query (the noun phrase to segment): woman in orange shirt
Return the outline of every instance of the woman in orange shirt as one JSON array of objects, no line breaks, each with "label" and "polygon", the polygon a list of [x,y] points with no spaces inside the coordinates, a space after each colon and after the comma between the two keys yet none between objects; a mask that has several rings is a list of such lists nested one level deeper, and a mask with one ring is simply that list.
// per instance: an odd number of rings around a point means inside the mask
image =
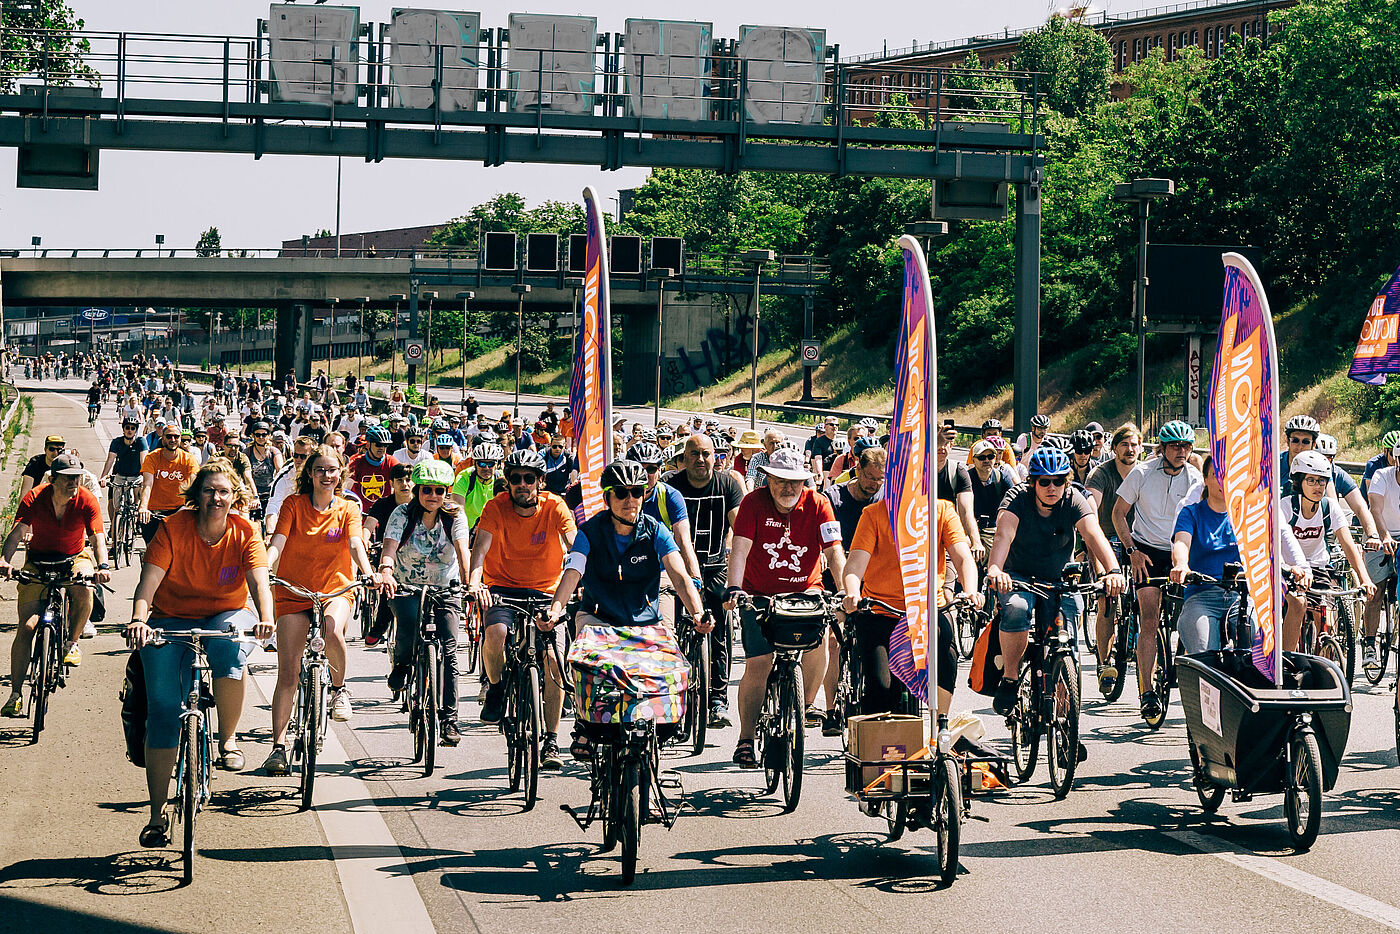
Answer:
[{"label": "woman in orange shirt", "polygon": [[[147,694],[145,761],[151,816],[139,839],[144,847],[168,846],[168,824],[163,814],[177,752],[181,706],[187,691],[193,652],[174,639],[160,646],[148,646],[153,626],[166,630],[253,628],[255,637],[266,638],[272,634],[272,605],[265,550],[258,530],[235,510],[246,509],[251,499],[231,462],[216,457],[197,470],[183,496],[191,509],[180,509],[159,525],[144,556],[141,578],[134,598],[132,619],[125,632],[129,645],[141,651]],[[220,756],[216,763],[225,770],[239,771],[244,758],[236,743],[236,730],[244,699],[244,644],[222,639],[208,639],[205,648],[213,679],[213,692],[217,709]],[[256,618],[245,608],[250,594],[257,612]]]},{"label": "woman in orange shirt", "polygon": [[[374,576],[363,542],[360,505],[340,494],[345,464],[334,449],[324,444],[310,452],[297,479],[296,492],[288,497],[279,511],[276,530],[268,547],[268,562],[280,578],[317,594],[339,590],[353,582],[355,566],[365,578]],[[289,773],[285,742],[310,624],[310,602],[279,586],[274,588],[277,633],[278,675],[272,703],[273,749],[262,767],[270,776]],[[323,625],[326,656],[331,668],[332,719],[347,721],[352,713],[350,694],[344,684],[347,650],[344,631],[352,610],[352,600],[347,594],[326,604]]]}]

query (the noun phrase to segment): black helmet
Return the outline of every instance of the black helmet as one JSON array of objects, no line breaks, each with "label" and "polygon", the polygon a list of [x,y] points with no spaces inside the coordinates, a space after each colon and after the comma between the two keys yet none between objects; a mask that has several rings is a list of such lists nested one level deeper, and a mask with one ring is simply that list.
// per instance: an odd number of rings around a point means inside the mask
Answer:
[{"label": "black helmet", "polygon": [[547,472],[544,459],[538,452],[532,449],[524,449],[511,452],[504,460],[503,467],[507,473],[514,468],[523,468],[535,471],[542,476]]},{"label": "black helmet", "polygon": [[1049,417],[1043,414],[1035,414],[1030,421],[1031,428],[1047,428],[1051,425]]},{"label": "black helmet", "polygon": [[981,428],[982,431],[993,430],[1001,430],[1003,427],[999,419],[993,418],[988,418],[982,423]]},{"label": "black helmet", "polygon": [[1092,452],[1093,446],[1093,438],[1089,431],[1081,429],[1072,433],[1070,440],[1071,446],[1075,454],[1087,454]]},{"label": "black helmet", "polygon": [[601,475],[601,487],[604,491],[616,487],[633,487],[644,486],[647,481],[647,475],[643,465],[634,460],[623,459],[613,461],[604,468]]}]

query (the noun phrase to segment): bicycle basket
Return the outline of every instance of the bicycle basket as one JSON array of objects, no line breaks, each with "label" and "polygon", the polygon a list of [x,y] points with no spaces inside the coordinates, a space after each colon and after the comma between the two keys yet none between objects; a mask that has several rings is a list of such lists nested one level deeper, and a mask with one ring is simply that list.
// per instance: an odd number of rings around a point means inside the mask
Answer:
[{"label": "bicycle basket", "polygon": [[821,594],[816,592],[777,595],[771,598],[767,610],[760,613],[760,627],[765,639],[777,648],[792,649],[811,649],[820,644],[824,636],[827,623],[826,606]]},{"label": "bicycle basket", "polygon": [[689,666],[670,631],[662,626],[611,627],[607,626],[583,626],[567,655],[574,682],[576,709],[581,720],[596,723],[622,723],[649,717],[658,724],[680,722],[684,716],[684,699],[689,679]]}]

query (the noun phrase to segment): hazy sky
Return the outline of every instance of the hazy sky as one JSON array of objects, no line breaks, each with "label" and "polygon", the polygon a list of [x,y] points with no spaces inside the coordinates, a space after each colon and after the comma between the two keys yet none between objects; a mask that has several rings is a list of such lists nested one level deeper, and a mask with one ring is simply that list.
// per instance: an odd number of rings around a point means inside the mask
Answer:
[{"label": "hazy sky", "polygon": [[[153,245],[155,233],[165,234],[167,247],[192,248],[200,232],[212,225],[219,227],[224,247],[266,248],[321,227],[334,229],[336,166],[333,158],[196,154],[103,151],[100,158],[100,191],[90,192],[15,189],[15,150],[0,148],[0,248],[28,247],[31,235],[41,235],[45,248],[133,248]],[[359,5],[361,22],[386,22],[394,6],[479,10],[485,27],[506,26],[509,12],[527,12],[596,15],[600,30],[620,31],[627,16],[712,21],[718,37],[737,37],[739,24],[756,23],[826,28],[828,43],[839,43],[843,56],[921,42],[946,40],[1041,23],[1060,0],[937,0],[920,4],[874,0],[862,3],[837,3],[830,0],[767,0],[762,5],[725,0],[690,5],[668,0],[584,0],[437,4],[404,0],[367,0]],[[610,172],[584,167],[513,165],[491,168],[466,162],[390,159],[376,165],[348,157],[343,163],[341,230],[346,232],[435,223],[446,220],[501,191],[520,191],[529,201],[578,199],[582,185],[592,183],[606,196],[639,183],[647,174],[642,168]],[[268,16],[268,3],[255,0],[69,0],[91,30],[251,37],[257,20]],[[1162,0],[1112,0],[1109,11],[1123,13],[1158,5]]]}]

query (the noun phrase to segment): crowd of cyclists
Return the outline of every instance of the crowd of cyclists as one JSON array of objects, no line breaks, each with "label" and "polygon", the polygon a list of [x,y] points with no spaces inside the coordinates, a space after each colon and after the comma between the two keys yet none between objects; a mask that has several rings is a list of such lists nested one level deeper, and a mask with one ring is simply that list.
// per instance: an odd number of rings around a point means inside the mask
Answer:
[{"label": "crowd of cyclists", "polygon": [[[470,395],[453,411],[430,396],[425,412],[412,411],[398,390],[372,407],[367,386],[348,376],[338,390],[322,372],[310,386],[214,372],[211,391],[197,395],[168,360],[25,359],[25,372],[88,375],[90,404],[116,406],[121,429],[96,477],[58,435],[26,467],[20,505],[0,556],[0,572],[11,575],[19,545],[27,543],[24,571],[63,561],[71,578],[100,585],[111,578],[107,538],[118,488],[137,486],[144,553],[126,639],[142,655],[147,703],[144,746],[150,813],[139,842],[151,848],[169,843],[168,797],[179,716],[181,672],[192,658],[155,635],[235,626],[266,642],[278,664],[265,773],[289,774],[289,723],[313,615],[303,592],[326,594],[363,584],[326,603],[319,631],[330,672],[331,719],[350,722],[356,710],[346,680],[351,621],[368,599],[378,607],[361,636],[371,648],[389,638],[385,691],[400,694],[410,678],[426,587],[451,594],[431,607],[444,671],[435,705],[442,745],[461,740],[459,657],[464,639],[480,642],[480,721],[498,724],[506,713],[509,648],[518,625],[534,625],[543,642],[541,769],[562,769],[559,735],[567,703],[569,641],[583,627],[674,627],[682,613],[709,644],[708,728],[736,728],[732,760],[740,769],[756,769],[755,732],[774,653],[762,615],[774,599],[818,590],[840,604],[837,629],[801,659],[806,723],[833,737],[844,727],[836,682],[844,651],[859,656],[861,714],[907,709],[911,699],[890,666],[891,643],[905,608],[900,562],[883,499],[888,437],[881,421],[824,419],[813,433],[740,430],[697,415],[681,424],[614,424],[601,512],[584,516],[569,408],[551,405],[529,422],[506,410],[493,417]],[[1191,425],[1169,421],[1149,441],[1133,424],[1052,432],[1049,418],[1039,414],[1014,442],[995,418],[984,421],[963,460],[952,455],[957,429],[942,425],[937,445],[937,710],[951,709],[959,669],[950,607],[956,599],[997,622],[1002,679],[990,688],[993,710],[1006,717],[1016,704],[1018,667],[1044,606],[1035,582],[1056,581],[1081,554],[1101,583],[1094,626],[1098,687],[1107,697],[1128,674],[1111,652],[1112,602],[1133,591],[1139,627],[1135,665],[1141,716],[1160,721],[1166,701],[1153,690],[1164,589],[1198,574],[1217,579],[1239,556],[1217,473]],[[1336,443],[1308,416],[1288,420],[1281,468],[1286,569],[1294,584],[1282,635],[1286,649],[1298,648],[1306,589],[1335,574],[1334,540],[1367,598],[1361,645],[1371,662],[1400,530],[1400,431],[1389,434],[1358,485],[1334,463]],[[230,641],[209,647],[220,769],[246,768],[237,737],[249,645]],[[1185,652],[1217,648],[1220,621],[1238,613],[1238,595],[1222,587],[1191,582],[1175,623]],[[20,717],[42,587],[21,584],[6,717]],[[93,587],[70,585],[67,662],[80,664],[79,640],[90,629]],[[1072,591],[1055,607],[1075,640],[1087,607]],[[593,739],[576,726],[566,752],[587,761]],[[729,691],[736,633],[744,655],[737,690]],[[515,612],[520,600],[539,608],[532,621]],[[110,491],[106,524],[98,497],[102,487]]]}]

